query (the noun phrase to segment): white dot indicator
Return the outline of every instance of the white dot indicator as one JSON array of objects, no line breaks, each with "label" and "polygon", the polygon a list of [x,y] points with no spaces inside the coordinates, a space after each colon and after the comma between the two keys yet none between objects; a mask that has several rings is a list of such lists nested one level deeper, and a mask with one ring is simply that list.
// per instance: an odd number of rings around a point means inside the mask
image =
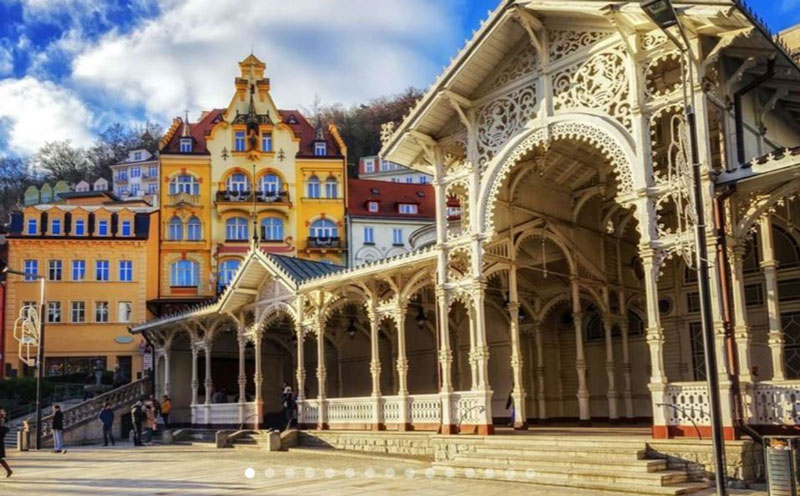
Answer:
[{"label": "white dot indicator", "polygon": [[395,477],[395,470],[392,468],[387,468],[385,471],[385,477],[390,479]]},{"label": "white dot indicator", "polygon": [[467,468],[466,470],[465,468],[464,475],[469,479],[475,478],[476,472],[473,468]]},{"label": "white dot indicator", "polygon": [[445,471],[445,476],[448,478],[453,478],[455,475],[455,470],[451,467],[446,467],[444,473]]},{"label": "white dot indicator", "polygon": [[530,479],[534,478],[535,476],[535,472],[534,470],[529,468],[530,469],[527,469],[525,473],[527,478]]},{"label": "white dot indicator", "polygon": [[429,468],[425,470],[425,476],[429,479],[433,478],[435,475],[435,471],[433,468]]},{"label": "white dot indicator", "polygon": [[491,479],[495,477],[495,470],[490,468],[491,469],[485,469],[484,472],[484,476]]},{"label": "white dot indicator", "polygon": [[516,473],[514,469],[510,469],[510,468],[505,470],[505,477],[510,480],[511,479],[513,479],[516,475]]},{"label": "white dot indicator", "polygon": [[375,470],[372,468],[367,468],[364,472],[364,477],[367,479],[371,479],[375,477]]},{"label": "white dot indicator", "polygon": [[287,468],[285,471],[285,477],[291,479],[295,477],[295,470],[292,468]]},{"label": "white dot indicator", "polygon": [[326,478],[333,478],[335,475],[335,470],[331,468],[329,468],[324,471],[324,473]]},{"label": "white dot indicator", "polygon": [[347,478],[353,478],[355,475],[355,470],[352,468],[347,468],[344,473]]},{"label": "white dot indicator", "polygon": [[272,467],[265,469],[264,474],[266,478],[271,479],[275,476],[275,471]]},{"label": "white dot indicator", "polygon": [[254,478],[255,474],[255,470],[252,468],[247,468],[246,470],[245,468],[244,474],[247,479],[250,479]]},{"label": "white dot indicator", "polygon": [[314,468],[309,467],[305,469],[305,476],[307,479],[311,479],[315,477],[316,476],[316,472]]},{"label": "white dot indicator", "polygon": [[404,473],[406,478],[411,479],[413,479],[415,476],[416,475],[414,470],[410,468],[407,468]]}]

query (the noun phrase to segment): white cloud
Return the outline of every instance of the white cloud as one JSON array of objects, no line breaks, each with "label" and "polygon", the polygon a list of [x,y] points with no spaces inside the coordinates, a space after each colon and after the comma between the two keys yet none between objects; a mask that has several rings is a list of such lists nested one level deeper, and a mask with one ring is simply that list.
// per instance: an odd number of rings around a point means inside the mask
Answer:
[{"label": "white cloud", "polygon": [[238,76],[238,62],[248,55],[252,44],[255,54],[267,63],[267,76],[271,78],[274,99],[280,108],[308,106],[318,93],[325,103],[342,102],[348,104],[399,91],[410,85],[424,86],[437,71],[425,51],[454,40],[453,2],[432,2],[425,0],[310,0],[247,2],[236,0],[163,0],[160,15],[123,35],[112,31],[80,53],[73,62],[72,80],[80,87],[98,89],[128,105],[142,105],[150,115],[168,116],[180,114],[186,104],[194,110],[226,106],[233,92],[233,78]]},{"label": "white cloud", "polygon": [[0,77],[10,74],[13,70],[13,55],[11,50],[0,44]]},{"label": "white cloud", "polygon": [[0,119],[7,123],[8,143],[9,151],[18,154],[33,154],[44,142],[68,139],[78,146],[89,146],[94,139],[90,131],[92,118],[91,113],[75,94],[48,81],[41,81],[30,76],[19,79],[10,78],[0,81]]}]

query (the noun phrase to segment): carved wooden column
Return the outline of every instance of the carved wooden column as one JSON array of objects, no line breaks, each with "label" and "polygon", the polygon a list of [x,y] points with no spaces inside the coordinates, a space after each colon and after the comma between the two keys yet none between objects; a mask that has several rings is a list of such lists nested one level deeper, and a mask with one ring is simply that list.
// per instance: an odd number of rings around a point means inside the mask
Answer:
[{"label": "carved wooden column", "polygon": [[171,348],[170,344],[166,344],[164,348],[164,389],[163,394],[169,396],[171,395],[171,382],[170,377],[171,369],[170,364]]},{"label": "carved wooden column", "polygon": [[535,321],[533,329],[536,351],[537,362],[536,367],[536,372],[537,386],[536,390],[538,406],[538,418],[541,423],[546,423],[547,419],[546,400],[546,381],[543,342],[543,330],[541,321]]},{"label": "carved wooden column", "polygon": [[305,382],[306,374],[304,360],[304,340],[305,334],[303,326],[299,322],[295,324],[295,331],[297,348],[296,349],[296,382],[298,417],[297,421],[299,426],[303,425],[305,421],[304,414],[305,407],[304,403],[305,397]]},{"label": "carved wooden column", "polygon": [[762,258],[761,266],[764,272],[766,291],[766,298],[769,322],[768,344],[772,354],[773,375],[772,379],[778,381],[786,379],[785,371],[784,342],[779,302],[779,297],[777,281],[777,264],[774,251],[774,243],[771,218],[765,215],[759,222]]},{"label": "carved wooden column", "polygon": [[205,424],[210,427],[211,421],[211,402],[212,396],[211,391],[213,386],[213,382],[211,372],[211,342],[207,338],[204,345],[205,351],[205,381],[204,379],[205,397],[204,407],[205,413]]},{"label": "carved wooden column", "polygon": [[618,394],[616,386],[616,365],[614,357],[614,353],[612,337],[612,327],[611,314],[604,316],[603,321],[606,352],[606,367],[608,387],[607,396],[609,416],[609,420],[613,424],[618,422],[619,416],[617,406]]},{"label": "carved wooden column", "polygon": [[659,268],[659,264],[656,258],[656,252],[650,248],[641,248],[640,250],[644,272],[644,279],[648,324],[646,332],[646,339],[650,352],[651,375],[649,386],[653,408],[653,434],[655,438],[669,438],[667,423],[667,413],[663,405],[667,403],[666,393],[667,381],[664,365],[664,331],[661,326],[658,305],[658,290],[657,285]]},{"label": "carved wooden column", "polygon": [[239,358],[239,368],[237,382],[239,391],[238,393],[239,424],[244,424],[247,419],[245,418],[246,386],[247,379],[245,369],[245,355],[247,340],[244,334],[244,330],[241,328],[237,334]]},{"label": "carved wooden column", "polygon": [[318,385],[319,415],[318,428],[322,430],[328,429],[327,403],[326,388],[325,344],[324,339],[325,330],[322,324],[318,322],[317,329],[317,375]]},{"label": "carved wooden column", "polygon": [[192,424],[193,425],[199,424],[199,418],[195,418],[196,410],[198,403],[199,380],[198,375],[198,356],[199,352],[198,347],[198,343],[192,341],[191,346],[192,364],[191,371],[192,375],[191,382],[191,402]]},{"label": "carved wooden column", "polygon": [[379,430],[383,428],[382,413],[381,372],[381,367],[379,349],[379,330],[380,318],[376,313],[374,307],[374,302],[370,302],[369,316],[370,328],[370,347],[371,353],[370,370],[372,382],[373,415],[371,428],[374,430]]},{"label": "carved wooden column", "polygon": [[571,276],[572,305],[576,347],[576,360],[575,364],[578,382],[577,396],[579,411],[579,422],[581,426],[587,426],[591,424],[589,404],[589,395],[586,378],[586,365],[583,340],[583,315],[581,303],[579,286],[577,276]]},{"label": "carved wooden column", "polygon": [[400,400],[399,415],[399,430],[403,431],[410,430],[411,426],[409,412],[408,369],[408,365],[406,345],[406,335],[405,320],[407,307],[399,302],[394,312],[394,318],[397,328],[397,361],[396,366],[398,382],[397,394]]},{"label": "carved wooden column", "polygon": [[256,413],[256,428],[260,427],[264,417],[263,413],[263,382],[262,359],[262,349],[263,329],[254,330],[253,340],[254,348],[254,398]]},{"label": "carved wooden column", "polygon": [[751,383],[753,379],[752,372],[751,335],[747,319],[743,263],[745,248],[742,240],[733,249],[733,264],[731,274],[732,279],[731,283],[733,296],[734,316],[735,321],[734,334],[736,342],[739,365],[739,377],[741,382]]},{"label": "carved wooden column", "polygon": [[449,296],[443,287],[437,287],[436,292],[439,309],[438,315],[439,323],[438,334],[439,332],[439,343],[438,358],[441,375],[441,383],[440,392],[442,416],[442,421],[441,430],[442,434],[455,434],[457,421],[454,417],[453,407],[452,402],[453,398],[452,367],[453,358],[450,343],[448,301]]},{"label": "carved wooden column", "polygon": [[625,407],[625,417],[631,422],[634,418],[631,369],[629,346],[629,323],[626,315],[622,317],[620,322],[622,337],[623,385],[623,396]]},{"label": "carved wooden column", "polygon": [[512,265],[509,269],[509,300],[508,307],[510,318],[511,361],[513,385],[512,395],[514,403],[514,418],[511,420],[515,428],[522,429],[527,429],[526,396],[523,377],[523,368],[524,362],[521,348],[519,314],[519,306],[517,280],[517,271],[516,266]]},{"label": "carved wooden column", "polygon": [[474,345],[474,355],[478,379],[477,384],[477,391],[481,393],[484,409],[483,411],[478,411],[477,433],[481,435],[494,434],[492,418],[492,399],[493,393],[490,385],[488,365],[490,354],[487,337],[485,321],[485,284],[481,282],[473,282],[472,297],[473,309],[472,316],[475,326]]}]

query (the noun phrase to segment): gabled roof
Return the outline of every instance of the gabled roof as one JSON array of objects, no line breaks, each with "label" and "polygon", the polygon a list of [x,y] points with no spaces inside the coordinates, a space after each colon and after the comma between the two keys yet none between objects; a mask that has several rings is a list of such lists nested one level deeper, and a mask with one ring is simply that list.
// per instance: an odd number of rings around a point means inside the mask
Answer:
[{"label": "gabled roof", "polygon": [[[208,112],[196,123],[188,123],[190,137],[194,140],[192,152],[188,155],[209,155],[206,145],[206,138],[210,133],[213,126],[220,122],[225,109],[215,109]],[[163,145],[160,151],[163,154],[180,154],[180,141],[183,136],[180,131],[185,123],[180,119],[176,119],[173,123],[173,125],[162,140]]]},{"label": "gabled roof", "polygon": [[[435,218],[435,195],[433,187],[428,184],[414,184],[372,180],[356,179],[349,179],[348,184],[348,214],[352,216],[377,217],[395,217],[405,219],[420,219],[429,220]],[[397,204],[418,204],[418,214],[399,214]],[[379,201],[378,212],[370,212],[367,204],[370,201]]]},{"label": "gabled roof", "polygon": [[[305,117],[297,110],[279,110],[281,117],[283,123],[289,126],[300,141],[297,157],[315,157],[314,150],[314,143],[316,140],[317,131]],[[334,156],[344,156],[344,151],[329,129],[328,130],[323,129],[323,134],[326,145],[327,157]]]},{"label": "gabled roof", "polygon": [[295,282],[299,284],[309,279],[322,276],[343,270],[343,266],[286,256],[272,253],[268,253],[267,257],[282,268]]}]

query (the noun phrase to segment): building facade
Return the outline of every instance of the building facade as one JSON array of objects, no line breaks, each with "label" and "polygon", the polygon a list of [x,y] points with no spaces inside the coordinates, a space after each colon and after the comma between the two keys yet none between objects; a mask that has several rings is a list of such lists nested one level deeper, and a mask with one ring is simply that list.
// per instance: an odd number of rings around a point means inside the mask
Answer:
[{"label": "building facade", "polygon": [[434,195],[432,186],[425,184],[411,184],[359,179],[349,179],[348,184],[348,202],[347,225],[350,267],[404,254],[415,248],[413,243],[417,232],[421,229],[433,227],[435,220]]},{"label": "building facade", "polygon": [[432,181],[432,175],[399,164],[384,160],[379,156],[362,157],[359,161],[359,178],[367,180],[386,181],[399,183],[428,184]]},{"label": "building facade", "polygon": [[156,278],[151,275],[158,259],[158,211],[146,206],[114,201],[110,192],[85,193],[73,192],[62,198],[64,203],[32,205],[12,214],[8,232],[8,267],[30,276],[6,275],[5,334],[5,377],[24,375],[29,371],[19,358],[19,345],[14,336],[14,327],[23,307],[38,307],[40,300],[39,274],[45,279],[46,375],[89,374],[99,359],[108,370],[118,364],[129,379],[135,379],[142,375],[145,340],[128,335],[128,328],[132,323],[151,316],[146,302],[157,295]]},{"label": "building facade", "polygon": [[159,179],[159,166],[158,159],[145,149],[136,149],[128,152],[128,156],[126,160],[118,164],[111,165],[113,188],[114,194],[123,199],[144,199],[152,204],[158,199]]},{"label": "building facade", "polygon": [[234,82],[234,95],[226,108],[204,112],[199,121],[190,124],[187,117],[175,120],[160,143],[161,189],[161,274],[159,303],[167,306],[182,302],[195,302],[212,297],[227,284],[237,269],[253,237],[264,251],[339,264],[346,263],[345,228],[346,170],[346,148],[335,127],[314,126],[297,110],[278,110],[270,94],[270,79],[265,77],[266,65],[252,55],[239,63],[240,75]]}]

